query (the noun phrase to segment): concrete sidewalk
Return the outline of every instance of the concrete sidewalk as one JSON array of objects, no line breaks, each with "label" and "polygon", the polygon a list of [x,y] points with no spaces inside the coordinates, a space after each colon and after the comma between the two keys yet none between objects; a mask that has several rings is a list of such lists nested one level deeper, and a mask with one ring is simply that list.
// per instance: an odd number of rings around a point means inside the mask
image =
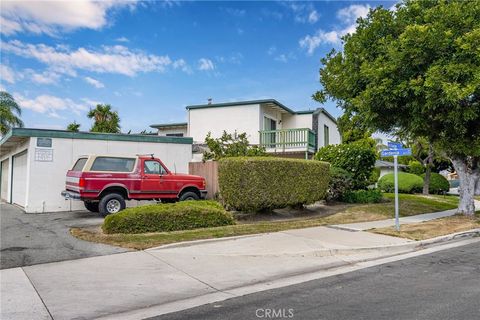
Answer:
[{"label": "concrete sidewalk", "polygon": [[[348,224],[332,225],[332,227],[336,227],[340,229],[346,230],[357,231],[363,231],[375,228],[383,228],[393,226],[395,225],[395,219],[387,219],[385,220],[381,220],[375,221],[354,223]],[[455,209],[431,213],[422,214],[406,217],[401,217],[399,220],[401,225],[404,224],[416,223],[423,222],[446,217],[451,216],[456,214],[456,209]],[[476,210],[480,210],[480,201],[475,200],[475,204]]]},{"label": "concrete sidewalk", "polygon": [[180,245],[174,245],[135,252],[122,253],[105,256],[36,265],[20,268],[1,270],[1,319],[24,319],[43,318],[68,319],[75,318],[90,319],[106,316],[117,318],[119,314],[156,305],[162,305],[206,295],[217,295],[219,300],[233,296],[228,290],[257,284],[300,274],[341,266],[382,256],[385,252],[365,252],[358,254],[349,250],[358,248],[399,245],[409,243],[409,240],[362,232],[352,232],[324,227],[311,228],[209,241],[202,241]]}]

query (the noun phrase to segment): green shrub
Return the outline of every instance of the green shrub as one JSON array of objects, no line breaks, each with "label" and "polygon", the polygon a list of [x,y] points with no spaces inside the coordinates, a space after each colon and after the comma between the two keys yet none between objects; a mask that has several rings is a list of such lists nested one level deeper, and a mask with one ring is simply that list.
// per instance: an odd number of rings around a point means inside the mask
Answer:
[{"label": "green shrub", "polygon": [[[421,192],[423,188],[423,179],[419,176],[410,173],[398,172],[398,182],[399,186],[398,187],[399,193],[412,193]],[[391,174],[387,174],[380,178],[378,185],[379,189],[385,192],[394,192],[394,173],[389,173]]]},{"label": "green shrub", "polygon": [[327,191],[326,200],[329,201],[341,201],[345,193],[352,190],[353,186],[351,174],[342,168],[330,167],[330,181],[329,186]]},{"label": "green shrub", "polygon": [[221,159],[219,163],[219,185],[222,200],[228,208],[244,211],[258,211],[312,203],[325,197],[330,178],[328,163],[317,161],[268,157],[234,157]]},{"label": "green shrub", "polygon": [[116,214],[107,216],[102,227],[105,233],[135,233],[158,232],[183,230],[230,225],[234,224],[233,216],[225,210],[218,202],[212,201],[185,201],[169,204],[158,204],[141,206],[132,208],[128,208]]},{"label": "green shrub", "polygon": [[419,161],[413,160],[408,163],[408,168],[407,170],[408,172],[419,176],[423,174],[425,170],[425,168]]},{"label": "green shrub", "polygon": [[320,149],[315,156],[315,159],[328,162],[334,167],[338,167],[343,169],[352,174],[353,186],[356,189],[361,189],[367,187],[376,159],[376,154],[372,148],[362,143],[352,143],[348,144],[330,145]]},{"label": "green shrub", "polygon": [[[445,192],[448,192],[450,188],[450,185],[448,181],[445,177],[438,173],[432,172],[430,176],[429,193],[436,194],[441,194]],[[423,174],[421,178],[425,179],[425,174]]]},{"label": "green shrub", "polygon": [[373,185],[377,183],[380,177],[381,168],[374,168],[373,169],[370,175],[368,183],[369,185]]},{"label": "green shrub", "polygon": [[343,199],[344,202],[351,203],[378,203],[382,201],[382,194],[380,190],[376,189],[372,189],[368,190],[362,190],[350,191],[344,194]]}]

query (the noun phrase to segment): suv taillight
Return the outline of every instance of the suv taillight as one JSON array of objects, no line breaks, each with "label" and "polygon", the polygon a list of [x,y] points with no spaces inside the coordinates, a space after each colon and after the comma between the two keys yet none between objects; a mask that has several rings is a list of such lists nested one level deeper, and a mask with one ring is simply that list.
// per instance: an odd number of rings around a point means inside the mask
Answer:
[{"label": "suv taillight", "polygon": [[85,186],[85,179],[83,178],[79,178],[78,187],[83,189]]}]

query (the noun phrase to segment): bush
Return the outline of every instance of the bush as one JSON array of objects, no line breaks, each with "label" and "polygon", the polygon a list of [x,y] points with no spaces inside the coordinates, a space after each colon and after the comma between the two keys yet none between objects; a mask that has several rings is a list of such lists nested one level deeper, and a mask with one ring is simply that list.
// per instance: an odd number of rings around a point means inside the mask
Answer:
[{"label": "bush", "polygon": [[[398,172],[398,185],[399,183],[398,189],[399,193],[412,193],[421,192],[423,188],[423,179],[419,176],[410,173]],[[378,185],[379,189],[386,192],[394,192],[394,173],[389,173],[391,174],[387,174],[380,178]]]},{"label": "bush", "polygon": [[[447,179],[443,176],[441,174],[432,172],[430,176],[429,193],[436,194],[441,194],[449,191],[450,187],[450,185]],[[425,179],[425,174],[423,174],[421,178]]]},{"label": "bush", "polygon": [[362,143],[352,143],[348,144],[330,145],[320,149],[315,156],[315,159],[328,162],[334,167],[338,167],[343,169],[352,174],[353,186],[356,189],[361,189],[367,187],[376,159],[376,154],[372,148]]},{"label": "bush", "polygon": [[350,173],[343,169],[334,167],[330,167],[330,181],[329,186],[327,191],[326,200],[329,201],[342,201],[344,194],[353,189],[352,177]]},{"label": "bush", "polygon": [[425,170],[425,168],[419,161],[413,160],[408,163],[408,172],[419,176],[423,174]]},{"label": "bush", "polygon": [[382,201],[382,194],[380,190],[376,189],[372,189],[368,190],[362,190],[350,191],[344,194],[343,199],[344,202],[351,203],[378,203]]},{"label": "bush", "polygon": [[233,216],[225,210],[218,202],[212,201],[185,201],[169,204],[158,204],[141,206],[132,208],[128,208],[116,214],[107,216],[102,227],[105,233],[135,233],[158,232],[183,230],[230,225],[234,224]]},{"label": "bush", "polygon": [[268,157],[237,157],[233,158],[224,158],[219,161],[219,184],[221,197],[227,207],[243,211],[260,211],[312,203],[325,197],[330,178],[328,163],[317,161]]}]

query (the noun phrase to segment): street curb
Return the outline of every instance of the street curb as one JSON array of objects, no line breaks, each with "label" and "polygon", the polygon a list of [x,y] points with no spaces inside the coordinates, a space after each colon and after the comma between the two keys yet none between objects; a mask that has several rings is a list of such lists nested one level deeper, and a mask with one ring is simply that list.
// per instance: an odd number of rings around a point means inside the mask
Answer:
[{"label": "street curb", "polygon": [[[397,254],[409,251],[419,250],[444,243],[448,241],[453,241],[462,240],[468,237],[476,237],[480,236],[480,228],[478,228],[424,240],[392,245],[369,247],[345,248],[338,248],[322,249],[307,251],[296,253],[262,254],[235,254],[231,256],[254,257],[262,256],[267,257],[309,257],[344,256],[359,254],[374,253],[393,254]],[[271,233],[265,233],[263,234],[247,235],[223,238],[199,240],[183,242],[146,249],[145,251],[154,251],[164,249],[170,249],[194,246],[194,245],[201,244],[223,241],[235,240],[243,238],[266,235]]]}]

